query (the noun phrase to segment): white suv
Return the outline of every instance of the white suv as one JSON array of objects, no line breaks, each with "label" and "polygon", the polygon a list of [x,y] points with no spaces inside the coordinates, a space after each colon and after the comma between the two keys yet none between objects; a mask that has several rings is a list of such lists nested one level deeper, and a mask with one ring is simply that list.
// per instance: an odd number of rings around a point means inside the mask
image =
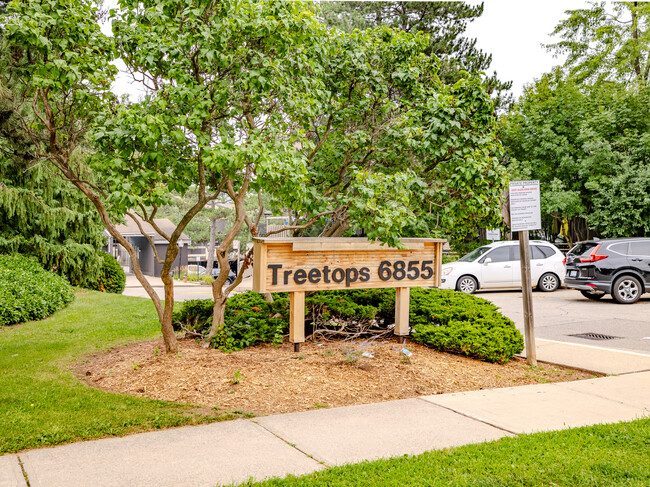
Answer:
[{"label": "white suv", "polygon": [[[442,265],[441,289],[452,289],[471,294],[480,289],[521,288],[521,272],[519,246],[519,241],[499,241],[477,248],[457,261]],[[531,281],[539,290],[547,292],[555,291],[562,285],[565,275],[565,269],[563,263],[564,256],[558,248],[548,242],[534,240],[530,242],[531,258]]]}]

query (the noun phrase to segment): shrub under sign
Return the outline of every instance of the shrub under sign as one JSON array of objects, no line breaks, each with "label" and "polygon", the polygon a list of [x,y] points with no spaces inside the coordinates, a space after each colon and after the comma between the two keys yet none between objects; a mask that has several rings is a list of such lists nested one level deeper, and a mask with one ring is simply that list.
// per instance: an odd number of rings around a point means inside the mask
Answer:
[{"label": "shrub under sign", "polygon": [[402,336],[409,334],[408,314],[409,288],[439,286],[443,239],[402,239],[403,249],[392,248],[360,238],[255,238],[254,243],[255,256],[253,278],[253,290],[259,292],[290,292],[290,339],[298,351],[300,343],[304,342],[304,303],[306,291],[345,289],[396,288],[395,334]]}]

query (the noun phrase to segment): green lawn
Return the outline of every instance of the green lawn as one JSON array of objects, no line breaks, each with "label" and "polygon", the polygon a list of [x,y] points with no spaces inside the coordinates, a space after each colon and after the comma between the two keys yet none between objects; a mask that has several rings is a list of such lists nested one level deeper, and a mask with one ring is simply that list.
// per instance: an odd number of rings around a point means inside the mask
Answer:
[{"label": "green lawn", "polygon": [[401,486],[472,486],[479,487],[526,486],[577,487],[650,486],[650,418],[633,422],[589,427],[558,432],[527,435],[448,450],[333,468],[299,478],[292,477],[245,485],[274,486]]},{"label": "green lawn", "polygon": [[149,300],[80,290],[72,304],[45,320],[8,327],[0,327],[0,454],[48,445],[189,424],[193,424],[220,419],[199,414],[191,407],[160,401],[143,399],[100,391],[83,385],[73,375],[70,368],[86,354],[135,341],[160,337],[160,329],[153,306]]}]

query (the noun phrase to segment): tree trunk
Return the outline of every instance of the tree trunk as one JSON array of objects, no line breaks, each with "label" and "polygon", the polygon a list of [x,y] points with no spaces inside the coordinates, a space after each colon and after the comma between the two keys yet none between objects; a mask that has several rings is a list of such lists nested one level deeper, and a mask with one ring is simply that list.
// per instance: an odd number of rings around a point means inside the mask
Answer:
[{"label": "tree trunk", "polygon": [[321,237],[339,237],[343,235],[350,227],[347,220],[339,220],[333,225],[324,231],[321,235]]},{"label": "tree trunk", "polygon": [[[161,324],[161,330],[164,340],[167,352],[173,353],[177,353],[178,349],[178,343],[172,327],[172,315],[174,302],[173,291],[173,280],[169,273],[171,263],[167,268],[167,275],[163,274],[163,281],[165,285],[165,299],[164,308],[158,295],[142,272],[138,259],[137,253],[127,239],[118,232],[101,200],[97,194],[76,178],[72,182],[94,205],[99,214],[101,220],[110,235],[118,241],[125,249],[130,256],[133,267],[134,274],[152,300]],[[71,181],[70,174],[64,174]]]},{"label": "tree trunk", "polygon": [[216,238],[216,226],[217,218],[215,217],[211,219],[209,242],[207,251],[206,274],[211,276],[214,265],[215,242]]},{"label": "tree trunk", "polygon": [[569,233],[571,244],[580,241],[586,240],[590,238],[590,231],[587,222],[584,218],[580,217],[573,217],[569,222]]},{"label": "tree trunk", "polygon": [[174,292],[173,279],[167,272],[167,275],[161,275],[164,285],[164,296],[165,296],[163,316],[161,322],[161,329],[167,353],[178,353],[178,342],[173,329],[172,321],[172,317],[174,305]]},{"label": "tree trunk", "polygon": [[207,338],[208,341],[214,336],[223,330],[225,319],[225,309],[227,300],[227,296],[223,292],[223,290],[220,284],[218,284],[219,278],[212,282],[213,290],[214,305],[213,310],[213,316],[211,328]]},{"label": "tree trunk", "polygon": [[634,2],[631,10],[632,22],[632,36],[634,40],[634,45],[636,53],[633,60],[633,69],[637,76],[637,79],[641,77],[641,69],[639,56],[640,56],[638,48],[639,31],[638,26],[638,18],[636,10],[638,6],[638,2]]}]

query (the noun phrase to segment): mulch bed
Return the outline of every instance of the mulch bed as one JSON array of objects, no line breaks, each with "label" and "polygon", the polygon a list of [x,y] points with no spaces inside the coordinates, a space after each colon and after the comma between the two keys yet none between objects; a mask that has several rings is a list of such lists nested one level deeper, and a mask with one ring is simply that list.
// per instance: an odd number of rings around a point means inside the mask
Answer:
[{"label": "mulch bed", "polygon": [[[229,354],[216,350],[204,348],[192,340],[181,340],[181,349],[177,355],[165,354],[162,340],[134,343],[87,359],[76,367],[76,374],[89,385],[110,391],[157,399],[193,404],[218,410],[262,415],[377,402],[427,395],[592,378],[593,374],[565,367],[542,364],[536,368],[528,367],[524,360],[518,358],[505,365],[492,364],[460,356],[435,351],[411,341],[402,346],[397,339],[391,338],[367,344],[342,342],[304,343],[300,353],[293,352],[293,345],[286,342],[280,346],[260,345]],[[410,351],[410,357],[402,351],[403,347]]]}]

